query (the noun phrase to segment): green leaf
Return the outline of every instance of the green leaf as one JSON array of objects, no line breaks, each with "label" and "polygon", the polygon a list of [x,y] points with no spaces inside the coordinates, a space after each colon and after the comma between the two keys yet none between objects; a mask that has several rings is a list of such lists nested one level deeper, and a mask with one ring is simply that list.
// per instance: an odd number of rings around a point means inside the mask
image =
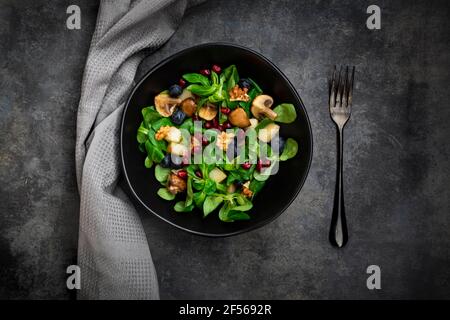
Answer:
[{"label": "green leaf", "polygon": [[249,91],[248,96],[251,98],[246,102],[242,102],[244,103],[240,104],[244,109],[249,117],[250,116],[251,116],[250,112],[250,108],[253,101],[255,97],[259,94],[260,94],[256,88],[253,88]]},{"label": "green leaf", "polygon": [[264,186],[266,182],[264,181],[259,181],[255,179],[253,179],[250,183],[249,189],[253,192],[253,196],[254,196],[261,191]]},{"label": "green leaf", "polygon": [[228,217],[228,213],[230,210],[229,206],[229,202],[225,202],[223,206],[221,208],[219,212],[219,219],[222,221],[227,222],[231,222],[229,218]]},{"label": "green leaf", "polygon": [[226,184],[227,186],[234,182],[235,181],[236,181],[241,179],[240,175],[235,171],[231,171],[228,175],[227,177]]},{"label": "green leaf", "polygon": [[157,131],[163,126],[173,126],[173,124],[170,118],[162,118],[153,122],[151,126],[153,130]]},{"label": "green leaf", "polygon": [[206,86],[195,84],[190,84],[186,89],[192,92],[192,93],[203,97],[212,95],[218,89],[218,85]]},{"label": "green leaf", "polygon": [[221,77],[223,76],[222,80],[223,80],[225,84],[225,80],[226,82],[226,88],[227,92],[236,85],[239,80],[239,77],[236,66],[234,65],[230,65],[229,67],[225,68],[222,72]]},{"label": "green leaf", "polygon": [[263,120],[259,122],[257,126],[255,128],[256,132],[260,132],[258,131],[264,128],[271,123],[273,123],[273,121],[272,120],[268,118],[264,118]]},{"label": "green leaf", "polygon": [[207,196],[203,204],[203,209],[204,217],[205,217],[210,213],[216,209],[223,201],[223,198],[219,196]]},{"label": "green leaf", "polygon": [[278,158],[282,161],[285,161],[291,158],[295,157],[298,151],[298,144],[294,139],[290,138],[288,138],[285,145],[282,153],[280,157]]},{"label": "green leaf", "polygon": [[149,128],[153,122],[163,117],[155,110],[153,106],[149,107],[147,107],[142,109],[142,113],[145,125]]},{"label": "green leaf", "polygon": [[[217,90],[215,91],[213,95],[209,96],[208,100],[213,103],[217,103],[223,101],[227,98],[226,90],[224,90],[224,84],[223,79],[220,79],[220,83],[216,83],[215,81],[215,85],[217,86]],[[213,75],[215,74],[213,71]]]},{"label": "green leaf", "polygon": [[153,161],[147,156],[145,159],[144,164],[146,168],[151,168],[153,164]]},{"label": "green leaf", "polygon": [[202,208],[204,202],[206,198],[206,194],[203,192],[202,191],[194,193],[193,198],[193,200],[195,204],[198,208]]},{"label": "green leaf", "polygon": [[219,84],[219,78],[216,72],[212,71],[211,74],[211,79],[213,84]]},{"label": "green leaf", "polygon": [[205,183],[204,190],[205,194],[209,195],[213,194],[216,190],[216,182],[210,179],[207,179]]},{"label": "green leaf", "polygon": [[290,123],[294,122],[297,116],[296,111],[294,105],[285,103],[279,105],[272,110],[278,115],[275,119],[276,122],[286,123]]},{"label": "green leaf", "polygon": [[193,200],[192,180],[192,179],[193,178],[188,176],[187,187],[187,195],[185,204],[186,206],[190,206],[192,204]]},{"label": "green leaf", "polygon": [[164,157],[164,153],[150,142],[148,139],[145,143],[145,147],[148,155],[150,159],[154,162],[159,163]]},{"label": "green leaf", "polygon": [[236,211],[246,211],[250,210],[253,206],[252,202],[244,197],[240,195],[240,196],[246,200],[243,200],[243,201],[239,198],[237,199],[241,200],[241,201],[240,205],[232,207],[231,210]]},{"label": "green leaf", "polygon": [[221,183],[220,184],[216,184],[216,191],[220,192],[227,193],[227,186]]},{"label": "green leaf", "polygon": [[194,132],[194,125],[193,120],[192,118],[188,118],[180,125],[180,129],[183,129],[189,131],[190,134],[193,134]]},{"label": "green leaf", "polygon": [[222,124],[228,120],[228,117],[224,114],[220,113],[219,120],[219,124]]},{"label": "green leaf", "polygon": [[157,193],[159,196],[165,200],[171,201],[171,200],[175,199],[175,195],[169,192],[167,188],[160,188]]},{"label": "green leaf", "polygon": [[155,179],[161,183],[166,183],[168,179],[168,177],[170,173],[170,169],[168,168],[163,168],[162,166],[158,165],[155,168]]},{"label": "green leaf", "polygon": [[205,181],[202,179],[194,179],[193,182],[193,188],[198,191],[202,190],[204,189]]},{"label": "green leaf", "polygon": [[235,169],[236,169],[236,165],[233,163],[226,163],[224,164],[223,164],[222,168],[227,171],[231,171]]},{"label": "green leaf", "polygon": [[174,209],[177,212],[189,212],[193,210],[194,206],[192,205],[186,206],[184,201],[180,201],[175,204]]},{"label": "green leaf", "polygon": [[248,220],[251,218],[247,213],[240,211],[235,211],[233,207],[233,210],[229,211],[227,215],[227,217],[231,223],[231,221],[242,220]]},{"label": "green leaf", "polygon": [[253,79],[249,78],[246,78],[251,82],[253,86],[256,90],[258,93],[259,94],[263,93],[263,91],[260,87]]},{"label": "green leaf", "polygon": [[202,97],[204,98],[200,98],[198,101],[197,106],[197,110],[198,110],[208,101],[208,97]]},{"label": "green leaf", "polygon": [[137,139],[138,143],[145,143],[145,142],[148,138],[149,129],[145,128],[143,121],[138,129],[137,134]]},{"label": "green leaf", "polygon": [[189,73],[182,76],[184,79],[190,83],[195,84],[201,84],[205,86],[209,86],[210,85],[210,81],[209,80],[206,76],[196,73]]}]

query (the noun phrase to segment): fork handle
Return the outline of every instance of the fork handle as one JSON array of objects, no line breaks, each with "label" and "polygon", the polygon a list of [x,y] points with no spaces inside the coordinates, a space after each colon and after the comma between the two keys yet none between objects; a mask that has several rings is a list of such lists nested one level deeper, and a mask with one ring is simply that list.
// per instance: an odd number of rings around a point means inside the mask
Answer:
[{"label": "fork handle", "polygon": [[343,247],[347,243],[348,239],[348,232],[346,222],[344,201],[343,186],[343,128],[337,127],[337,164],[336,183],[334,200],[329,238],[331,244],[337,247]]}]

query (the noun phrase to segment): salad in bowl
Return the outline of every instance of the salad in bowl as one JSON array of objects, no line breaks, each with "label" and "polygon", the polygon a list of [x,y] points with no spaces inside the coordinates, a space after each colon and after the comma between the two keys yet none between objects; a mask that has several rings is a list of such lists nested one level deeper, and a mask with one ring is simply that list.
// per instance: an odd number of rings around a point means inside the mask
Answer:
[{"label": "salad in bowl", "polygon": [[230,65],[223,69],[215,64],[209,69],[183,74],[177,82],[155,96],[153,105],[144,107],[142,111],[142,121],[137,131],[138,148],[147,155],[143,165],[154,171],[155,178],[161,185],[157,193],[162,199],[173,202],[174,210],[178,212],[190,212],[196,208],[200,209],[204,217],[216,213],[219,219],[224,222],[251,219],[253,202],[270,177],[277,174],[279,165],[295,156],[298,151],[298,143],[294,138],[280,136],[280,128],[285,124],[293,123],[297,117],[296,107],[292,104],[277,101],[269,95],[248,74],[241,78],[235,65]]}]

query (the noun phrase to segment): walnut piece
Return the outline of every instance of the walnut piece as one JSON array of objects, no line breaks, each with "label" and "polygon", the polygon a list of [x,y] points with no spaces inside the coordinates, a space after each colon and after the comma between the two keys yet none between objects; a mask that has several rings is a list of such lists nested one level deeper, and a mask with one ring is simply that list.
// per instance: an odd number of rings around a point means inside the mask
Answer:
[{"label": "walnut piece", "polygon": [[246,102],[250,100],[250,98],[247,93],[248,92],[248,88],[241,88],[237,85],[236,85],[229,91],[230,101],[242,101]]},{"label": "walnut piece", "polygon": [[159,141],[165,139],[170,129],[170,126],[161,126],[157,132],[155,134],[155,139]]},{"label": "walnut piece", "polygon": [[252,197],[253,193],[248,187],[244,186],[242,188],[242,195],[243,195],[248,198]]},{"label": "walnut piece", "polygon": [[168,182],[168,189],[170,193],[175,194],[182,192],[186,190],[186,184],[185,180],[184,180],[176,175],[177,174],[171,173],[173,174],[170,174]]}]

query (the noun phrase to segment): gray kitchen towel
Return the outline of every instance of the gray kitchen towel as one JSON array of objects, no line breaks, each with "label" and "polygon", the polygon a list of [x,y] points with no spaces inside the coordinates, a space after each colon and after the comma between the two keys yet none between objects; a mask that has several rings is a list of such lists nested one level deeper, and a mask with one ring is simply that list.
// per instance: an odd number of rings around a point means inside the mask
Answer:
[{"label": "gray kitchen towel", "polygon": [[155,50],[167,41],[174,32],[186,9],[195,3],[184,0],[101,0],[96,26],[85,68],[77,118],[76,161],[77,180],[80,196],[80,218],[78,252],[78,265],[81,270],[81,288],[78,295],[79,299],[159,299],[157,279],[145,233],[139,217],[134,208],[117,184],[120,173],[119,148],[119,134],[120,120],[125,101],[132,87],[137,67],[147,53]]}]

